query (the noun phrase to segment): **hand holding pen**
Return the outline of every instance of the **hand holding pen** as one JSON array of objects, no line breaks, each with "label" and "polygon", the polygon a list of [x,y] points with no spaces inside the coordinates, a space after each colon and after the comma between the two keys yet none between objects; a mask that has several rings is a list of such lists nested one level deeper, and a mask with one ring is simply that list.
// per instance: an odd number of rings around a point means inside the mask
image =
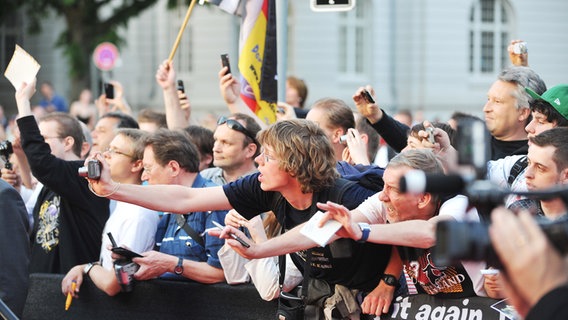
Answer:
[{"label": "hand holding pen", "polygon": [[70,308],[72,301],[73,298],[72,293],[75,292],[77,284],[78,283],[74,280],[73,279],[71,287],[71,291],[67,294],[65,305],[65,309],[66,311]]}]

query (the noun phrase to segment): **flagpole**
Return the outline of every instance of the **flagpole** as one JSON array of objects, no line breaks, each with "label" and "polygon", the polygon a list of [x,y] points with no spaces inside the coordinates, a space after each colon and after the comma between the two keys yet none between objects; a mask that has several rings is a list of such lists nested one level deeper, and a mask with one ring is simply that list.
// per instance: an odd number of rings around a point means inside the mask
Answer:
[{"label": "flagpole", "polygon": [[278,96],[278,101],[285,101],[286,93],[287,65],[287,51],[288,35],[287,31],[288,11],[288,0],[276,0],[276,10],[277,32],[277,56]]},{"label": "flagpole", "polygon": [[181,40],[181,38],[188,22],[189,18],[197,0],[192,0],[188,9],[184,20],[182,26],[181,26],[176,39],[169,56],[167,60],[172,61]]}]

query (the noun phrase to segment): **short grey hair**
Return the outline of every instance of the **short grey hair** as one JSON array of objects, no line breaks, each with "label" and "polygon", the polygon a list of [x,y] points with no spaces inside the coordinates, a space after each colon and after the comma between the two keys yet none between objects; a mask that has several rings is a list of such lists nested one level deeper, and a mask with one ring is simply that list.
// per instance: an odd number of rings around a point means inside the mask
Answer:
[{"label": "short grey hair", "polygon": [[400,153],[388,162],[387,168],[392,167],[398,167],[405,166],[414,169],[423,171],[429,174],[444,174],[444,168],[440,160],[431,149],[409,149]]},{"label": "short grey hair", "polygon": [[545,84],[538,74],[528,67],[520,66],[514,66],[505,69],[499,74],[498,79],[499,80],[516,84],[517,87],[513,94],[517,102],[517,109],[525,108],[529,108],[534,100],[533,98],[529,96],[525,89],[527,87],[531,89],[539,95],[545,92],[547,89]]}]

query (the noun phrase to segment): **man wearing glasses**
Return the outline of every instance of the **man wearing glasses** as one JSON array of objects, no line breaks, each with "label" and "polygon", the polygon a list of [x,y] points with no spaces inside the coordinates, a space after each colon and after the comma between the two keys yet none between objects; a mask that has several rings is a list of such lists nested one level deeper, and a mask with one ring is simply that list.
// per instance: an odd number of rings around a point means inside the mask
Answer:
[{"label": "man wearing glasses", "polygon": [[17,121],[21,136],[21,143],[33,174],[44,186],[39,195],[33,211],[34,225],[31,235],[31,249],[30,272],[55,273],[66,273],[72,266],[97,260],[99,256],[103,227],[109,216],[109,201],[98,197],[91,193],[85,180],[76,173],[83,163],[80,159],[84,137],[78,120],[69,114],[53,113],[45,116],[37,124],[30,107],[30,100],[35,92],[36,80],[29,84],[25,84],[17,90],[16,95],[19,117]]},{"label": "man wearing glasses", "polygon": [[[203,283],[216,283],[225,281],[224,275],[217,253],[224,243],[222,239],[207,234],[206,230],[215,227],[213,222],[223,223],[227,211],[189,210],[180,212],[184,214],[165,213],[159,223],[156,235],[156,243],[159,247],[159,251],[148,251],[141,253],[144,257],[135,259],[141,268],[133,276],[138,280],[145,280],[158,277],[176,280],[184,280],[189,279]],[[199,173],[199,158],[197,149],[186,134],[182,132],[161,129],[149,136],[143,141],[144,149],[142,179],[149,182],[145,188],[150,188],[154,185],[175,185],[201,189],[207,187],[216,186],[213,182],[202,177]]]},{"label": "man wearing glasses", "polygon": [[[157,213],[142,207],[123,202],[117,202],[116,206],[106,223],[102,237],[103,241],[100,250],[100,258],[95,261],[75,266],[67,274],[61,283],[62,291],[65,296],[70,292],[76,299],[85,277],[89,276],[95,285],[111,297],[121,291],[121,287],[115,275],[111,253],[108,247],[112,245],[110,237],[106,235],[110,232],[119,246],[125,247],[135,252],[143,252],[153,249],[155,236],[159,218]],[[125,184],[135,184],[140,185],[142,181],[141,177],[143,169],[142,160],[144,149],[143,145],[139,142],[144,136],[144,132],[138,129],[120,129],[110,144],[109,148],[104,152],[105,162],[110,168],[113,179]],[[72,282],[77,283],[74,291]]]},{"label": "man wearing glasses", "polygon": [[228,118],[224,117],[220,117],[217,123],[218,125],[214,133],[214,137],[215,141],[213,151],[214,160],[213,163],[216,168],[210,168],[202,171],[201,175],[217,184],[222,185],[257,171],[254,161],[255,157],[259,154],[260,148],[255,135],[260,131],[260,127],[252,117],[239,113],[235,113]]}]

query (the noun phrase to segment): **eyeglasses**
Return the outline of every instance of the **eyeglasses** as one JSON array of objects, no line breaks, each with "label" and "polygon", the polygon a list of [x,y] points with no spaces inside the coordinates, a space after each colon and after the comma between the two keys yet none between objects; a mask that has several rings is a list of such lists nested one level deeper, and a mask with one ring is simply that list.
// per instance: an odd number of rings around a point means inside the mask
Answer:
[{"label": "eyeglasses", "polygon": [[236,120],[232,119],[229,119],[223,116],[222,116],[217,120],[217,125],[221,125],[226,123],[229,128],[231,129],[242,133],[253,140],[254,143],[258,142],[257,141],[255,136],[244,127],[241,123]]},{"label": "eyeglasses", "polygon": [[110,155],[117,154],[125,156],[131,158],[135,157],[134,156],[117,150],[109,147],[104,151]]},{"label": "eyeglasses", "polygon": [[261,149],[260,155],[262,156],[265,163],[268,163],[272,161],[279,161],[266,153],[264,149]]}]

